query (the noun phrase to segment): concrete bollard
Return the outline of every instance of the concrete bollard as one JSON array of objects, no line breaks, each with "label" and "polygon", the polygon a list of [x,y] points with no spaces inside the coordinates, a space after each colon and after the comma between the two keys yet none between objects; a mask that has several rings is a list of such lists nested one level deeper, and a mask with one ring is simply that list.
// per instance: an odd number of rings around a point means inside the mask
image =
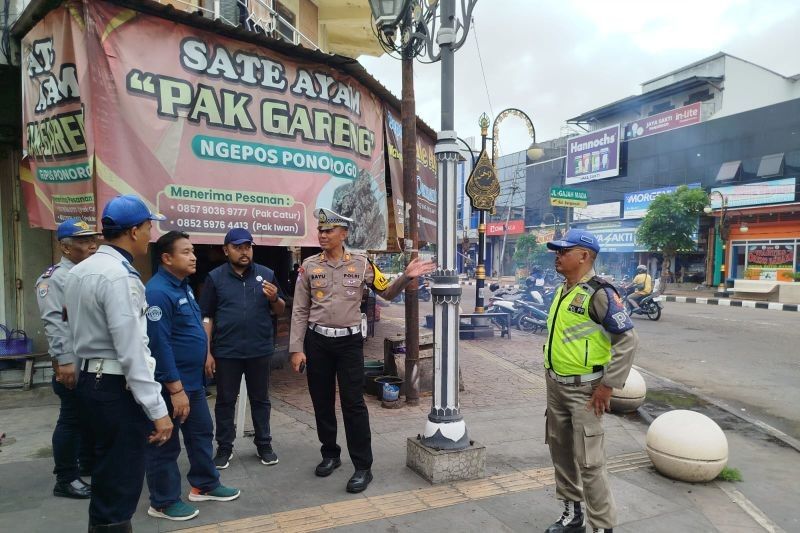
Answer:
[{"label": "concrete bollard", "polygon": [[611,412],[626,413],[634,411],[640,407],[645,399],[647,390],[645,381],[640,373],[636,370],[631,368],[630,372],[622,389],[613,388],[611,400]]},{"label": "concrete bollard", "polygon": [[663,414],[654,420],[648,430],[646,437],[646,447],[648,455],[656,468],[661,474],[674,479],[690,482],[705,482],[713,480],[727,464],[728,456],[728,445],[726,436],[720,427],[710,418],[697,412],[686,410],[675,410]]}]

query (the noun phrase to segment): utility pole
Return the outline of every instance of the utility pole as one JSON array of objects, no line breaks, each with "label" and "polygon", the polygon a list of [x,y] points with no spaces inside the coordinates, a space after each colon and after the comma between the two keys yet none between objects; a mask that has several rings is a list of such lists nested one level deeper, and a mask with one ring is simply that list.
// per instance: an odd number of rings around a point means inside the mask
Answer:
[{"label": "utility pole", "polygon": [[[413,69],[413,48],[408,44],[402,49],[402,101],[401,116],[403,136],[402,143],[403,193],[407,216],[405,223],[405,252],[410,254],[410,259],[418,258],[418,220],[417,211],[418,205],[416,171],[417,164],[416,141],[416,120]],[[418,284],[416,280],[405,288],[405,400],[407,405],[413,406],[419,404],[419,374],[418,370],[419,352],[419,315]],[[402,25],[406,28],[410,28],[413,22],[410,8],[404,15]]]}]

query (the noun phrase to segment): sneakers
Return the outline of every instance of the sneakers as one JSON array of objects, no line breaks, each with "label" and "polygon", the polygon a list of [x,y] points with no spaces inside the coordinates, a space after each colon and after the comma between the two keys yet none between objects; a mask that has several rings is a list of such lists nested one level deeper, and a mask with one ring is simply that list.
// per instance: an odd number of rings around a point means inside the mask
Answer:
[{"label": "sneakers", "polygon": [[240,496],[240,490],[236,488],[228,487],[220,485],[211,491],[201,491],[201,489],[196,488],[192,488],[188,496],[189,501],[230,501],[236,499]]},{"label": "sneakers", "polygon": [[585,521],[584,516],[580,502],[576,502],[564,501],[564,510],[560,518],[553,524],[545,530],[545,533],[585,533]]},{"label": "sneakers", "polygon": [[227,448],[219,447],[215,456],[213,460],[217,470],[222,470],[228,468],[230,464],[230,460],[233,458],[234,454],[232,449]]},{"label": "sneakers", "polygon": [[179,500],[167,507],[162,509],[157,509],[151,506],[148,508],[148,515],[157,518],[162,518],[174,521],[184,521],[189,520],[197,516],[200,513],[198,509]]},{"label": "sneakers", "polygon": [[613,529],[611,528],[593,528],[593,533],[613,533]]},{"label": "sneakers", "polygon": [[257,450],[257,454],[260,459],[262,464],[270,466],[278,463],[279,461],[277,456],[272,449],[271,445],[267,444],[268,445],[259,446]]}]

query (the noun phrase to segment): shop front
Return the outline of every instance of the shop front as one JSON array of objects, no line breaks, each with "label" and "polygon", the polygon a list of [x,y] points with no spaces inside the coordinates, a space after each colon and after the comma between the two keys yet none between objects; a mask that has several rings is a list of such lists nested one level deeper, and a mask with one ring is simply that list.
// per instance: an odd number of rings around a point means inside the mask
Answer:
[{"label": "shop front", "polygon": [[[728,258],[729,271],[728,279],[738,279],[792,282],[800,271],[800,216],[790,213],[770,216],[780,220],[772,222],[759,222],[759,215],[749,215],[741,225],[734,225],[730,232],[730,252]],[[747,228],[746,233],[740,230]],[[748,217],[752,222],[746,222]]]}]

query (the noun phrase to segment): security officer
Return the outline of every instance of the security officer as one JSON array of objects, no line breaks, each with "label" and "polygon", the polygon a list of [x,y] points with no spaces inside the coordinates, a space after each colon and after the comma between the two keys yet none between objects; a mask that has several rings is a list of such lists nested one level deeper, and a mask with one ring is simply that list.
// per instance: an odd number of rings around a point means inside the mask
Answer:
[{"label": "security officer", "polygon": [[315,412],[318,437],[321,442],[322,461],[315,469],[316,476],[326,477],[340,466],[340,446],[336,443],[337,425],[335,413],[336,381],[338,377],[340,399],[348,448],[355,470],[345,489],[353,493],[362,492],[371,481],[372,451],[368,412],[363,397],[363,342],[360,329],[361,317],[360,307],[364,285],[370,286],[385,299],[390,300],[398,294],[416,277],[431,272],[435,267],[434,262],[412,260],[403,274],[390,284],[377,267],[363,254],[347,251],[344,246],[352,220],[325,209],[316,209],[314,215],[318,220],[318,240],[323,252],[305,260],[300,270],[295,290],[289,348],[292,366],[297,372],[307,371],[308,386]]},{"label": "security officer", "polygon": [[87,223],[77,218],[70,218],[58,225],[57,235],[62,255],[60,262],[48,268],[36,281],[37,301],[44,326],[54,370],[52,385],[54,392],[60,397],[60,411],[52,439],[56,484],[53,490],[55,496],[80,499],[88,499],[91,495],[91,487],[80,478],[80,474],[91,475],[92,442],[84,428],[81,418],[79,402],[75,392],[76,368],[68,325],[63,316],[64,286],[68,272],[76,265],[96,252],[98,232],[91,229]]},{"label": "security officer", "polygon": [[171,437],[163,447],[147,447],[146,468],[151,507],[147,510],[150,516],[176,521],[188,520],[197,516],[200,510],[180,500],[181,477],[177,462],[181,450],[177,428],[181,429],[187,451],[190,467],[187,477],[191,487],[188,497],[189,501],[230,501],[239,497],[240,490],[222,486],[212,457],[213,425],[204,390],[204,371],[207,349],[207,337],[201,321],[201,312],[186,278],[196,272],[196,259],[193,246],[186,232],[170,231],[159,238],[156,244],[156,252],[161,264],[158,271],[146,285],[146,299],[149,305],[146,314],[150,350],[156,361],[155,377],[162,385],[162,394],[171,413],[175,427]]},{"label": "security officer", "polygon": [[597,238],[588,231],[572,229],[560,240],[548,242],[547,247],[556,252],[555,265],[557,272],[565,277],[565,282],[557,289],[548,317],[548,339],[544,347],[544,364],[547,376],[546,438],[554,466],[558,498],[564,501],[564,510],[560,518],[547,529],[546,533],[585,532],[585,520],[581,503],[585,497],[588,520],[594,532],[611,532],[616,519],[616,510],[608,479],[603,439],[602,414],[610,408],[612,388],[622,388],[630,370],[638,343],[638,336],[619,296],[611,285],[595,275],[593,264],[600,249]]},{"label": "security officer", "polygon": [[161,385],[154,380],[154,363],[147,345],[145,291],[138,273],[132,265],[134,257],[146,257],[150,239],[152,220],[165,220],[163,216],[152,214],[141,199],[133,195],[116,196],[105,206],[102,216],[102,232],[106,242],[94,255],[72,268],[66,281],[65,306],[74,349],[81,371],[77,388],[96,445],[92,479],[93,488],[89,509],[89,532],[131,532],[130,520],[136,509],[145,476],[145,448],[148,443],[160,445],[169,440],[173,427],[161,391]]}]

